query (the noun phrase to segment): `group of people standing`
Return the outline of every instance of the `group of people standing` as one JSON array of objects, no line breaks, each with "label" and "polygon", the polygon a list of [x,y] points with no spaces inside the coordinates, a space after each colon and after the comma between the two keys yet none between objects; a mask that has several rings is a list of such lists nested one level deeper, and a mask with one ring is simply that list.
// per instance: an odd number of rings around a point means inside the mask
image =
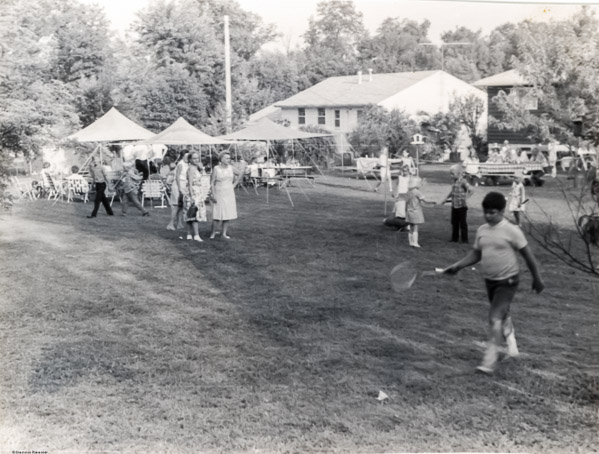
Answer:
[{"label": "group of people standing", "polygon": [[[446,274],[456,274],[462,269],[479,263],[490,305],[488,317],[489,329],[489,340],[481,362],[477,370],[490,375],[496,370],[499,360],[499,348],[504,341],[507,345],[506,357],[513,358],[520,356],[510,311],[520,280],[519,276],[520,272],[517,257],[519,253],[523,257],[532,275],[532,289],[538,293],[542,292],[545,286],[536,260],[521,229],[516,225],[520,222],[519,214],[524,208],[526,202],[522,176],[515,179],[512,189],[509,206],[504,195],[497,192],[490,192],[484,198],[482,204],[485,223],[478,228],[472,249],[462,259],[441,270]],[[451,203],[452,242],[469,243],[467,222],[468,200],[473,195],[473,188],[464,176],[464,168],[459,164],[451,166],[452,187],[446,197],[439,203],[428,199],[420,192],[421,178],[411,175],[407,166],[403,166],[398,177],[395,199],[394,217],[383,220],[386,225],[409,231],[409,246],[420,248],[418,226],[424,223],[422,205]],[[514,213],[515,222],[509,222],[504,215],[506,207]]]},{"label": "group of people standing", "polygon": [[[183,227],[183,221],[187,227],[187,240],[203,241],[199,233],[199,223],[208,221],[207,208],[208,202],[212,208],[212,227],[210,238],[214,239],[219,231],[224,239],[230,239],[228,232],[229,222],[237,218],[237,209],[234,189],[238,185],[244,174],[238,174],[231,163],[231,154],[227,151],[220,153],[218,163],[209,175],[202,164],[200,152],[184,150],[180,155],[178,162],[170,168],[171,174],[166,176],[166,180],[171,182],[171,192],[170,196],[171,214],[170,220],[166,228],[171,231]],[[122,175],[116,182],[112,182],[101,163],[93,156],[90,161],[90,172],[96,195],[92,212],[87,218],[96,218],[101,204],[109,216],[114,215],[110,200],[106,194],[107,190],[119,194],[123,217],[127,214],[129,201],[145,216],[151,215],[141,204],[138,197],[139,185],[144,178],[133,162],[124,162]]]},{"label": "group of people standing", "polygon": [[186,150],[181,153],[181,158],[173,170],[174,175],[171,187],[171,218],[166,228],[171,231],[182,227],[182,219],[187,225],[187,240],[203,241],[199,233],[199,222],[207,222],[207,201],[212,207],[212,230],[209,238],[214,240],[219,231],[224,239],[230,239],[228,232],[229,221],[237,219],[237,209],[234,189],[238,185],[244,174],[237,174],[231,162],[231,156],[228,151],[220,152],[219,157],[219,164],[214,167],[208,175],[201,161],[200,153],[196,151],[190,152]]},{"label": "group of people standing", "polygon": [[[403,166],[398,177],[396,191],[394,195],[395,199],[393,216],[383,220],[384,225],[395,228],[401,231],[408,231],[408,240],[411,247],[419,248],[419,226],[425,222],[422,206],[426,205],[433,206],[451,203],[451,222],[452,230],[450,242],[456,242],[469,243],[467,216],[468,208],[468,199],[473,195],[473,187],[465,178],[463,165],[457,164],[450,167],[449,173],[452,179],[452,185],[448,194],[440,201],[435,201],[427,198],[420,190],[422,183],[421,177],[410,175],[409,166]],[[515,224],[520,225],[520,214],[524,209],[526,201],[525,197],[524,176],[520,175],[515,178],[512,187],[508,209],[513,215]]]}]

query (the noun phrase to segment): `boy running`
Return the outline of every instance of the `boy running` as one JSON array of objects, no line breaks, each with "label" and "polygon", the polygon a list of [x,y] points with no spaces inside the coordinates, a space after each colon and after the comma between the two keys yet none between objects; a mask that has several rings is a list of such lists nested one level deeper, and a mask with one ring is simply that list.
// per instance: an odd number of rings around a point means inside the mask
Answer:
[{"label": "boy running", "polygon": [[519,281],[519,271],[516,250],[524,257],[533,279],[532,288],[538,293],[542,292],[544,286],[535,258],[521,229],[506,220],[504,216],[506,201],[502,193],[490,192],[485,197],[482,203],[486,223],[478,228],[473,248],[464,258],[445,269],[444,273],[455,274],[462,269],[480,262],[490,304],[489,316],[490,332],[490,341],[482,363],[477,369],[486,373],[494,373],[498,358],[498,346],[505,339],[507,343],[507,353],[510,358],[519,356],[513,325],[510,315],[510,305],[515,295]]}]

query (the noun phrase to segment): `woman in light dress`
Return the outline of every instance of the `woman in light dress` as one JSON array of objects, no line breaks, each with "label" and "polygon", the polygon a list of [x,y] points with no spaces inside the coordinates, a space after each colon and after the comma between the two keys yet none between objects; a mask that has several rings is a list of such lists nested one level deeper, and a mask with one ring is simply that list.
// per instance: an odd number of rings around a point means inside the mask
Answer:
[{"label": "woman in light dress", "polygon": [[239,182],[240,176],[235,174],[231,161],[230,153],[225,151],[219,154],[220,164],[214,167],[211,177],[211,186],[213,205],[213,215],[212,232],[209,239],[214,239],[217,233],[217,223],[222,225],[221,233],[223,238],[229,239],[227,232],[229,221],[237,218],[236,200],[234,189]]},{"label": "woman in light dress", "polygon": [[183,196],[184,208],[184,218],[188,229],[187,239],[202,242],[199,232],[199,222],[204,222],[207,220],[206,215],[206,207],[205,202],[210,188],[209,183],[209,177],[206,175],[200,159],[200,153],[194,152],[189,155],[189,165],[187,171],[187,194]]}]

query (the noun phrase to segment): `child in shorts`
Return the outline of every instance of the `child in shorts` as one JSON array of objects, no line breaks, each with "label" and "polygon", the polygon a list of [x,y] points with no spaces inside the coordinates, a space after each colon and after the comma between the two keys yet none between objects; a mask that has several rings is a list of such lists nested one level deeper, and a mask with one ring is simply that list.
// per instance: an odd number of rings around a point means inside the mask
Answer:
[{"label": "child in shorts", "polygon": [[494,372],[498,359],[498,346],[506,339],[508,357],[517,357],[519,353],[517,346],[513,324],[510,315],[510,305],[515,295],[519,281],[519,269],[516,251],[523,256],[532,275],[532,289],[539,293],[545,288],[535,258],[521,229],[504,218],[506,203],[505,197],[501,193],[491,192],[484,197],[482,204],[486,223],[478,228],[473,248],[464,258],[445,269],[444,273],[455,274],[462,269],[480,262],[490,304],[489,316],[490,340],[482,362],[478,370],[489,374]]}]

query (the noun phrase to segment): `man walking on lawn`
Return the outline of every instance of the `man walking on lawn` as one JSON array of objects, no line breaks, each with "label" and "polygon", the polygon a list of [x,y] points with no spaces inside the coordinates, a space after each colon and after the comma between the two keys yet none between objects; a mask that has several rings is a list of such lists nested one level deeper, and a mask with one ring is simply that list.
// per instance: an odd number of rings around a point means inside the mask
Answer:
[{"label": "man walking on lawn", "polygon": [[86,217],[89,218],[95,218],[98,212],[100,204],[102,204],[108,215],[111,216],[114,214],[110,204],[110,202],[105,194],[106,189],[113,190],[115,189],[110,186],[110,181],[100,163],[96,161],[95,157],[91,157],[90,172],[95,188],[96,194],[94,202],[94,207],[92,213]]},{"label": "man walking on lawn", "polygon": [[451,242],[458,242],[460,235],[462,243],[468,243],[467,207],[467,200],[473,193],[472,187],[463,176],[463,170],[461,165],[453,165],[450,169],[450,174],[453,180],[452,189],[441,204],[449,202],[452,204],[451,213],[452,235]]}]

